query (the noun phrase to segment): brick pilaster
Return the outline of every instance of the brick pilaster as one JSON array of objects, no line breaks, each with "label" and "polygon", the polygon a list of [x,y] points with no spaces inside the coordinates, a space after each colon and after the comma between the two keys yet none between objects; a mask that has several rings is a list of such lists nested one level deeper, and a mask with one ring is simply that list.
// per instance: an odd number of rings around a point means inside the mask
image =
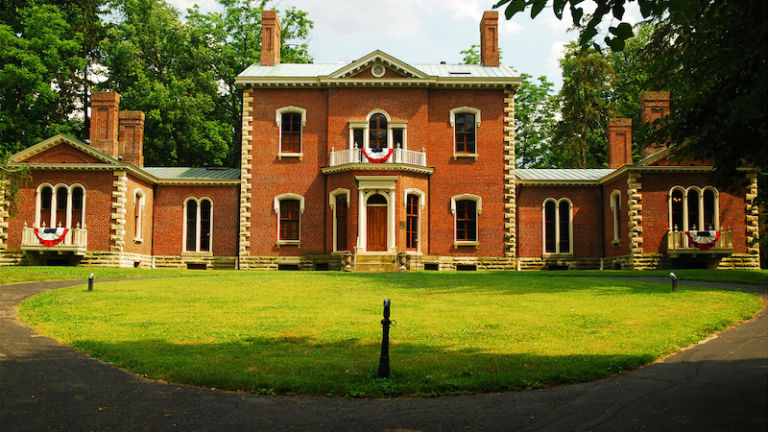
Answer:
[{"label": "brick pilaster", "polygon": [[113,176],[112,204],[111,223],[110,251],[115,252],[123,252],[125,244],[126,226],[127,182],[127,176],[126,171],[114,171]]},{"label": "brick pilaster", "polygon": [[505,187],[504,196],[504,212],[505,234],[504,253],[506,257],[514,258],[516,255],[516,226],[515,155],[514,102],[515,92],[510,89],[505,90],[504,109],[504,183]]},{"label": "brick pilaster", "polygon": [[642,229],[642,196],[641,191],[642,185],[640,182],[640,174],[630,173],[627,180],[628,192],[628,199],[629,219],[628,224],[630,239],[630,253],[634,261],[642,255],[644,251],[643,246]]},{"label": "brick pilaster", "polygon": [[252,175],[252,121],[253,107],[252,109],[253,98],[249,90],[245,89],[243,95],[243,108],[241,154],[241,169],[240,182],[241,180],[239,211],[240,215],[239,242],[239,256],[245,257],[250,255],[251,206],[252,195],[251,192],[252,185],[251,181]]}]

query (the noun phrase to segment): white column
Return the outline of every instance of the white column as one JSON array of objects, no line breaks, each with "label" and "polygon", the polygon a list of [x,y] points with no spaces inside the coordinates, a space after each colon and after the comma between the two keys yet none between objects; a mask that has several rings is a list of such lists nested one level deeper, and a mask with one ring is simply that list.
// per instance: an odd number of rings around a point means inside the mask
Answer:
[{"label": "white column", "polygon": [[33,227],[40,227],[41,209],[42,211],[41,204],[41,193],[42,189],[38,187],[36,194],[36,206],[35,221]]},{"label": "white column", "polygon": [[361,251],[366,249],[366,219],[365,208],[366,210],[364,192],[361,190],[359,190],[358,221],[358,247]]},{"label": "white column", "polygon": [[389,249],[393,251],[396,247],[396,238],[395,233],[396,221],[395,190],[390,190],[388,194],[389,196],[388,211],[389,209],[389,220],[387,225],[387,229],[389,244]]},{"label": "white column", "polygon": [[72,190],[68,189],[67,199],[66,220],[66,227],[71,229],[72,225]]}]

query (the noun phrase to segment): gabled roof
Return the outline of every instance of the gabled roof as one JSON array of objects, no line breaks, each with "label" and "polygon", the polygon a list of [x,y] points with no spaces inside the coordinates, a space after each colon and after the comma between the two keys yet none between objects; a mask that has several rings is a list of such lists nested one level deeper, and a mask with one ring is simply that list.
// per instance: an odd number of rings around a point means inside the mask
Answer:
[{"label": "gabled roof", "polygon": [[9,160],[9,163],[21,163],[30,158],[47,150],[62,144],[66,144],[107,164],[114,165],[120,165],[122,162],[105,153],[98,150],[64,133],[60,133],[36,144],[31,146],[26,149],[12,155]]},{"label": "gabled roof", "polygon": [[[279,86],[318,86],[361,85],[372,86],[381,85],[434,86],[507,86],[518,87],[522,81],[512,69],[503,65],[494,67],[479,65],[422,64],[412,65],[402,61],[380,50],[376,50],[359,59],[347,64],[340,63],[330,64],[279,64],[272,66],[265,66],[258,64],[252,64],[236,77],[236,82],[240,85]],[[360,78],[355,75],[377,64],[380,64],[398,73],[399,77]]]}]

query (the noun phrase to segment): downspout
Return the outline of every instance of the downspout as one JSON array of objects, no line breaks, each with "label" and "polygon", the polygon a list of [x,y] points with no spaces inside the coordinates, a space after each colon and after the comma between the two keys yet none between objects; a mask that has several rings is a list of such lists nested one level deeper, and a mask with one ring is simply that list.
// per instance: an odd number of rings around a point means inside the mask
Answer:
[{"label": "downspout", "polygon": [[601,228],[600,232],[601,246],[601,262],[600,269],[603,270],[603,261],[606,256],[605,239],[605,213],[604,190],[604,185],[599,185],[600,201],[601,204],[600,209],[600,224]]}]

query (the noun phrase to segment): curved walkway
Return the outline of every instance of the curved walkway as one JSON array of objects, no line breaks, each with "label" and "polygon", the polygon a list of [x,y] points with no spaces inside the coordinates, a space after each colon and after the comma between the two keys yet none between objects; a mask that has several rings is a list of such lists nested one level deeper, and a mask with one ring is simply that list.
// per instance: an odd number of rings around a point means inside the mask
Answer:
[{"label": "curved walkway", "polygon": [[[278,397],[216,391],[150,381],[85,356],[36,333],[20,321],[15,306],[25,298],[44,291],[84,283],[80,281],[16,284],[0,287],[0,431],[164,431],[331,430],[390,431],[487,430],[520,431],[768,431],[768,314],[764,307],[755,318],[712,339],[634,372],[593,382],[539,390],[428,399],[404,398],[375,400],[311,397]],[[766,287],[747,286],[766,300]],[[716,284],[721,288],[735,288],[732,284]]]}]

